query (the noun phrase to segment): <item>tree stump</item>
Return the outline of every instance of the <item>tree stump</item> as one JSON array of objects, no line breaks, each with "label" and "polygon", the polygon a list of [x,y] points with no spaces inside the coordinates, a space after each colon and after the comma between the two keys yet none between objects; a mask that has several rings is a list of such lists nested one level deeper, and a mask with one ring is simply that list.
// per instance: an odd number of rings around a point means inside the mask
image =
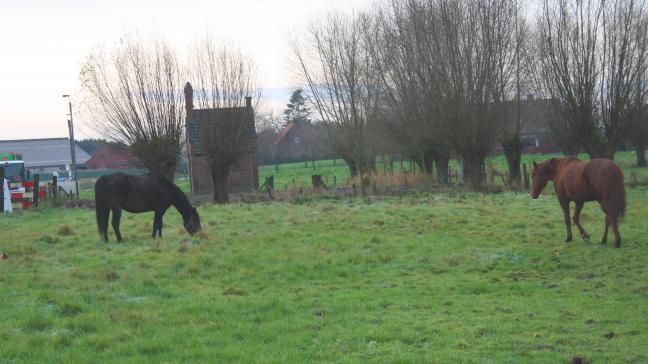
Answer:
[{"label": "tree stump", "polygon": [[311,177],[313,189],[326,189],[327,187],[321,175],[312,175],[312,177]]}]

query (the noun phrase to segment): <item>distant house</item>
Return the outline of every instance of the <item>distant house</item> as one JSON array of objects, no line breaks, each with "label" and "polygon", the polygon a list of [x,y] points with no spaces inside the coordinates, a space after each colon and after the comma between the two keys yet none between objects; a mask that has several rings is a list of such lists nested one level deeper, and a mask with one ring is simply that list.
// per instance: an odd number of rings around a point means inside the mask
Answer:
[{"label": "distant house", "polygon": [[[520,138],[524,147],[523,153],[548,153],[561,151],[555,142],[550,129],[550,123],[560,117],[555,99],[536,99],[532,95],[528,95],[526,99],[520,100],[520,117],[521,121],[520,130]],[[513,127],[512,123],[517,116],[517,101],[507,103],[508,118],[509,128]]]},{"label": "distant house", "polygon": [[277,136],[276,145],[278,158],[283,161],[291,161],[304,159],[306,156],[306,149],[305,145],[308,139],[308,130],[311,126],[310,122],[306,121],[291,120],[287,122]]},{"label": "distant house", "polygon": [[104,143],[86,163],[88,169],[105,169],[124,170],[137,168],[136,162],[137,162],[136,158],[127,150],[126,146],[114,144]]},{"label": "distant house", "polygon": [[[21,153],[25,162],[25,168],[33,172],[49,172],[69,170],[71,165],[71,152],[69,138],[45,138],[41,139],[7,140],[0,141],[0,153]],[[85,168],[87,161],[92,157],[75,144],[75,153],[77,168]]]},{"label": "distant house", "polygon": [[217,123],[223,120],[235,118],[246,124],[247,131],[247,138],[244,142],[248,147],[246,151],[231,170],[228,181],[229,192],[251,192],[258,189],[258,165],[256,157],[257,137],[255,126],[254,110],[252,106],[252,101],[250,97],[246,97],[246,106],[240,107],[205,109],[193,109],[193,89],[188,82],[185,89],[186,114],[187,114],[186,124],[188,139],[188,147],[190,178],[192,192],[199,194],[206,194],[212,191],[213,185],[203,145],[204,137],[203,125],[207,123]]},{"label": "distant house", "polygon": [[321,157],[331,151],[326,136],[326,132],[321,123],[315,123],[305,120],[291,120],[286,123],[282,129],[277,135],[275,143],[276,153],[277,159],[282,162],[290,162],[308,160]]}]

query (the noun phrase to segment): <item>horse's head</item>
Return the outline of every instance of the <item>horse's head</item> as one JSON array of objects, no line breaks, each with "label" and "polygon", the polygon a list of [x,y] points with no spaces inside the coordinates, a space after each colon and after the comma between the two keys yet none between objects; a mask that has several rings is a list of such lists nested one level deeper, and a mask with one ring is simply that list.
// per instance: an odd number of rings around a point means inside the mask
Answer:
[{"label": "horse's head", "polygon": [[201,226],[199,214],[195,208],[192,208],[192,209],[191,213],[189,217],[185,219],[184,224],[185,229],[186,229],[189,234],[194,235],[200,231],[201,230]]},{"label": "horse's head", "polygon": [[553,180],[555,173],[555,165],[558,159],[552,158],[537,165],[535,161],[533,162],[532,181],[532,185],[530,194],[533,199],[537,199],[543,190],[546,186],[549,180]]}]

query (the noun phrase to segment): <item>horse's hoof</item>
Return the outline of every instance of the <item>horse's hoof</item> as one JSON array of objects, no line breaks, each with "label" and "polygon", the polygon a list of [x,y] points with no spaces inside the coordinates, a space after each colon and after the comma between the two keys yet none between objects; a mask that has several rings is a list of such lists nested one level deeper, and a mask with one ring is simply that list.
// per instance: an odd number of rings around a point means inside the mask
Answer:
[{"label": "horse's hoof", "polygon": [[567,237],[565,241],[567,243],[571,242],[573,240],[572,237]]},{"label": "horse's hoof", "polygon": [[614,248],[615,247],[616,248],[620,248],[621,244],[620,242],[615,242]]}]

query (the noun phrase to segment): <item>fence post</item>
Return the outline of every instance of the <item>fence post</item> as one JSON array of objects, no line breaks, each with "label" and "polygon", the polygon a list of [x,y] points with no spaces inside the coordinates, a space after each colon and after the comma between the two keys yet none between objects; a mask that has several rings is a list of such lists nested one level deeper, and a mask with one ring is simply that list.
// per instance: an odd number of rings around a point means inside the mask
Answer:
[{"label": "fence post", "polygon": [[373,194],[376,195],[377,190],[376,186],[376,182],[374,180],[373,183]]},{"label": "fence post", "polygon": [[57,176],[53,175],[55,176],[52,176],[52,190],[54,199],[58,202],[58,191]]},{"label": "fence post", "polygon": [[352,183],[353,196],[356,197],[357,195],[355,182],[353,185]]},{"label": "fence post", "polygon": [[334,175],[333,180],[333,186],[336,186],[336,175]]},{"label": "fence post", "polygon": [[524,185],[525,189],[529,189],[530,188],[529,177],[527,171],[527,167],[525,162],[522,166],[523,166],[523,173]]},{"label": "fence post", "polygon": [[5,200],[4,193],[4,184],[5,168],[4,166],[0,166],[0,213],[4,213],[4,198]]},{"label": "fence post", "polygon": [[40,189],[39,185],[40,181],[40,175],[36,173],[36,174],[33,175],[33,181],[34,185],[33,190],[33,202],[35,207],[39,207],[39,201],[40,197],[39,192],[40,194]]}]

